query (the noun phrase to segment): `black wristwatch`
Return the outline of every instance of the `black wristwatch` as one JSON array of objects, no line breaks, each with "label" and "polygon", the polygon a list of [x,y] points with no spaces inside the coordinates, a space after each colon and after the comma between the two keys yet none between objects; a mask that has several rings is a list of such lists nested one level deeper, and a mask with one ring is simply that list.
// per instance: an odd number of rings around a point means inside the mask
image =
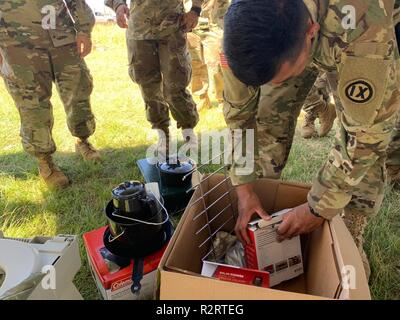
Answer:
[{"label": "black wristwatch", "polygon": [[199,15],[200,17],[202,10],[200,7],[195,6],[193,6],[190,11],[192,11],[196,13],[198,17]]},{"label": "black wristwatch", "polygon": [[315,216],[319,218],[324,218],[316,212],[315,211],[315,210],[309,205],[310,212]]}]

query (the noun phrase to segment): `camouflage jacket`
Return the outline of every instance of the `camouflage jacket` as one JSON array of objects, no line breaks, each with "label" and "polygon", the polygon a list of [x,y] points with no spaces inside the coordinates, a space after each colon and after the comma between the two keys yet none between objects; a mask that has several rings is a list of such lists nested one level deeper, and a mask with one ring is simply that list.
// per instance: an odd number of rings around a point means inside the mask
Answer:
[{"label": "camouflage jacket", "polygon": [[212,23],[217,25],[219,28],[223,29],[223,23],[224,17],[227,11],[230,4],[231,0],[215,0],[215,4],[211,10],[210,14]]},{"label": "camouflage jacket", "polygon": [[[84,0],[0,0],[0,45],[17,45],[23,43],[27,43],[37,45],[50,42],[56,47],[61,46],[75,42],[77,34],[84,34],[90,36],[92,30],[95,22],[93,12]],[[51,17],[54,12],[54,19]]]},{"label": "camouflage jacket", "polygon": [[[204,0],[202,8],[203,10],[201,16],[202,18],[199,22],[198,29],[210,29],[211,25],[217,26],[223,30],[223,20],[231,1],[232,0]],[[192,0],[185,0],[185,8],[189,7],[192,4]]]},{"label": "camouflage jacket", "polygon": [[[181,26],[180,26],[182,14],[184,13],[184,7],[183,0],[131,0],[130,17],[128,24],[127,36],[129,39],[140,40],[149,40],[160,39],[169,35],[179,30]],[[106,5],[116,11],[119,5],[126,4],[126,0],[105,0]],[[203,0],[193,0],[193,6],[200,7],[202,6]]]},{"label": "camouflage jacket", "polygon": [[[399,78],[395,68],[398,63],[398,52],[394,32],[394,0],[303,0],[308,9],[313,21],[319,23],[321,28],[317,37],[314,41],[310,63],[315,65],[334,76],[334,88],[338,114],[341,125],[335,146],[330,153],[328,160],[318,173],[308,197],[308,202],[315,212],[328,219],[340,213],[351,199],[352,195],[366,174],[378,159],[384,158],[387,143],[392,129],[391,124],[399,106],[394,102],[392,96],[399,84]],[[259,88],[252,88],[249,92],[244,105],[237,105],[230,103],[225,112],[225,118],[230,129],[253,129],[256,121],[254,109],[258,107],[255,103],[260,92]],[[256,171],[246,175],[235,174],[241,165],[234,163],[231,172],[232,181],[236,185],[252,182],[258,177]],[[356,18],[355,28],[348,28],[341,22],[346,20],[346,14],[343,6],[350,5],[355,8]],[[289,87],[293,82],[288,81],[282,84],[282,90],[297,90]],[[278,102],[288,106],[291,101],[281,101]]]}]

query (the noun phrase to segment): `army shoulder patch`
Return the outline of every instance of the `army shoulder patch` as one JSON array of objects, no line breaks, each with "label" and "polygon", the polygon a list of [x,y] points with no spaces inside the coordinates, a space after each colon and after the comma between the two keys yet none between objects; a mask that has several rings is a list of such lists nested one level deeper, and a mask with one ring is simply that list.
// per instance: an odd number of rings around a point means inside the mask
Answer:
[{"label": "army shoulder patch", "polygon": [[343,109],[343,113],[347,117],[349,121],[355,125],[366,125],[373,124],[377,114],[382,105],[387,87],[390,65],[391,61],[380,58],[374,58],[355,56],[349,56],[345,55],[339,70],[338,88],[338,92]]},{"label": "army shoulder patch", "polygon": [[375,89],[372,83],[364,79],[360,79],[360,80],[351,81],[350,83],[346,85],[345,92],[346,97],[350,100],[355,103],[361,104],[366,103],[371,100],[373,99],[375,93]]}]

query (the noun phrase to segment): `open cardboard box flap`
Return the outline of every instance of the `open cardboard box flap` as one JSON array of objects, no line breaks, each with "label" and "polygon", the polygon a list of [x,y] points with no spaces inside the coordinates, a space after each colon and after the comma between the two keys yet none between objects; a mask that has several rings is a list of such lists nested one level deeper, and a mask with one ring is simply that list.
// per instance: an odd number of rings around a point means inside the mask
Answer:
[{"label": "open cardboard box flap", "polygon": [[[371,299],[370,294],[360,255],[352,238],[341,218],[337,217],[309,235],[302,238],[305,273],[301,276],[269,289],[227,282],[216,279],[201,276],[202,258],[209,252],[211,243],[208,239],[210,231],[214,232],[222,226],[222,230],[229,232],[233,230],[235,223],[233,214],[237,216],[237,199],[235,193],[231,189],[229,183],[224,182],[224,175],[212,175],[207,177],[197,189],[192,198],[159,265],[160,281],[159,295],[161,299],[230,299],[235,300],[258,299]],[[272,213],[287,208],[291,208],[306,202],[310,186],[304,184],[283,182],[269,179],[261,179],[254,183],[255,189],[266,211]],[[203,205],[207,206],[218,200],[205,214]],[[207,221],[211,221],[208,228]],[[211,188],[213,192],[207,193]],[[218,215],[222,210],[224,214]]]}]

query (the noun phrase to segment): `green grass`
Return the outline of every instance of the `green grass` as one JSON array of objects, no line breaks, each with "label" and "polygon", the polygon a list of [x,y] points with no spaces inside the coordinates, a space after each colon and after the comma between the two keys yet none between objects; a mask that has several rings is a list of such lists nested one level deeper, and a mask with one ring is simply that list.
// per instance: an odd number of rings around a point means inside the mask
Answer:
[{"label": "green grass", "polygon": [[[91,141],[103,154],[104,162],[100,165],[85,164],[74,152],[74,140],[67,129],[63,107],[55,91],[53,99],[55,123],[53,132],[58,148],[55,158],[57,162],[73,181],[73,185],[68,189],[60,191],[49,191],[38,176],[35,159],[24,153],[20,144],[19,131],[19,117],[12,101],[1,82],[0,87],[0,228],[9,237],[30,237],[36,235],[54,235],[62,233],[81,235],[90,230],[103,226],[106,222],[103,212],[104,205],[110,198],[110,191],[116,184],[128,179],[142,179],[136,165],[136,160],[144,157],[147,146],[155,142],[156,138],[145,118],[143,105],[138,88],[131,81],[127,73],[127,56],[123,31],[111,26],[100,26],[95,28],[94,37],[95,48],[87,60],[94,79],[95,88],[92,98],[93,111],[97,119],[97,130]],[[399,299],[400,295],[400,224],[400,192],[388,191],[381,214],[371,223],[366,235],[367,241],[366,248],[371,258],[373,273],[370,285],[375,299]],[[332,144],[332,136],[325,138],[306,141],[297,136],[287,168],[284,173],[284,179],[311,182],[312,178],[322,163]],[[84,249],[81,242],[82,268],[75,281],[85,299],[95,299],[99,297],[89,271]],[[198,131],[205,131],[225,127],[221,109],[215,109],[201,111]],[[174,129],[173,134],[179,134]]]}]

